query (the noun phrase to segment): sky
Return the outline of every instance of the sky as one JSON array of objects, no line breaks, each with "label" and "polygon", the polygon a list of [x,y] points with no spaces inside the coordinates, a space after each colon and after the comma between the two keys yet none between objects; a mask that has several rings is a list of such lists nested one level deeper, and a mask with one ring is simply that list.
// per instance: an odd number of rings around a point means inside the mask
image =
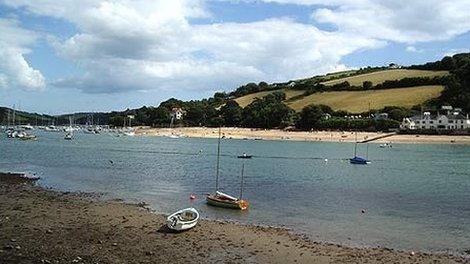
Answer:
[{"label": "sky", "polygon": [[107,111],[158,105],[162,101],[172,97],[184,100],[207,98],[217,91],[230,91],[249,82],[281,82],[331,72],[368,66],[381,66],[393,63],[407,65],[439,60],[444,56],[462,52],[470,52],[470,0],[258,0],[66,0],[0,0],[0,106],[14,107],[27,111],[55,114],[83,111]]}]

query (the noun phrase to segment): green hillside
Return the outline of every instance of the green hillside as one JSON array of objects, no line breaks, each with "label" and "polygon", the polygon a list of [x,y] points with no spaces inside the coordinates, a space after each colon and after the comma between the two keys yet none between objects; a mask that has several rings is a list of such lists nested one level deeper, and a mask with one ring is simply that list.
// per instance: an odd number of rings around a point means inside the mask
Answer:
[{"label": "green hillside", "polygon": [[443,76],[449,73],[446,71],[432,71],[420,70],[398,69],[394,69],[392,70],[386,70],[369,73],[354,76],[323,82],[323,84],[327,86],[337,84],[342,82],[347,81],[354,86],[361,86],[364,81],[371,81],[375,85],[382,83],[387,80],[397,80],[405,78],[422,77],[426,77]]},{"label": "green hillside", "polygon": [[[265,91],[253,93],[236,98],[235,100],[241,107],[245,107],[251,103],[255,98],[262,98],[267,95],[276,91],[283,91],[286,95],[286,104],[296,111],[300,111],[304,107],[311,104],[320,104],[327,105],[336,110],[343,110],[355,113],[363,112],[369,110],[369,101],[371,105],[371,109],[380,109],[386,106],[396,106],[411,107],[422,103],[428,100],[439,97],[444,87],[440,85],[426,85],[410,87],[378,90],[352,91],[337,91],[314,93],[310,95],[304,96],[305,90],[295,90],[287,88],[269,91]],[[327,88],[333,85],[342,83],[346,81],[352,86],[362,86],[364,81],[369,81],[374,85],[382,84],[387,81],[402,80],[405,78],[429,78],[445,76],[449,74],[447,71],[438,71],[399,69],[383,70],[322,82]],[[302,82],[301,79],[295,82]]]},{"label": "green hillside", "polygon": [[341,91],[318,93],[313,94],[292,102],[288,102],[287,105],[296,111],[300,111],[305,107],[311,104],[321,104],[329,106],[334,110],[341,110],[353,113],[361,113],[369,110],[369,102],[370,104],[370,109],[380,109],[386,106],[396,106],[409,108],[422,103],[430,99],[438,97],[440,95],[444,88],[443,86],[420,86],[416,87],[402,88],[379,90],[355,91]]},{"label": "green hillside", "polygon": [[273,93],[277,91],[281,91],[285,93],[286,95],[286,100],[288,100],[296,96],[302,95],[305,91],[300,90],[280,89],[279,90],[267,91],[260,92],[246,95],[235,99],[235,100],[241,107],[245,107],[251,103],[255,98],[262,98],[267,95],[271,93]]}]

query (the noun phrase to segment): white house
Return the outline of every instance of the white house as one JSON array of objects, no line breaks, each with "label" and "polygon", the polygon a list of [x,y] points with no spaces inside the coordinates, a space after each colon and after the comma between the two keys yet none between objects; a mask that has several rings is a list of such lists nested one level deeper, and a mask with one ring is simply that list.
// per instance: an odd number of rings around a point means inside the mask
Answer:
[{"label": "white house", "polygon": [[399,65],[394,63],[390,63],[388,67],[390,69],[399,69],[403,67]]},{"label": "white house", "polygon": [[172,108],[172,110],[170,114],[170,117],[174,120],[181,120],[186,112],[186,110],[185,112],[182,108],[178,108],[174,107],[176,108]]},{"label": "white house", "polygon": [[466,115],[463,114],[461,109],[457,108],[453,109],[452,107],[448,106],[443,106],[441,110],[445,110],[448,112],[445,114],[440,114],[438,111],[437,115],[433,115],[429,112],[424,112],[422,115],[409,118],[404,118],[400,127],[402,129],[414,130],[414,129],[437,130],[461,130],[470,129],[470,120],[468,114]]}]

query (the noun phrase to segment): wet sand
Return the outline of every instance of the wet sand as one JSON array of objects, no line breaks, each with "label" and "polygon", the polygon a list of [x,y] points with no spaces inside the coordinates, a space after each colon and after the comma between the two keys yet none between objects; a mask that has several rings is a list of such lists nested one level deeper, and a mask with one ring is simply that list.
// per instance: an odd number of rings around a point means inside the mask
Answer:
[{"label": "wet sand", "polygon": [[[295,131],[272,130],[226,127],[222,129],[222,135],[226,138],[254,140],[260,139],[267,140],[283,140],[306,141],[343,142],[356,142],[356,132],[326,131],[313,131],[309,132]],[[439,144],[470,144],[470,136],[423,135],[405,135],[400,134],[372,141],[376,143],[416,143]],[[150,136],[171,136],[171,135],[183,137],[210,138],[218,138],[218,128],[192,127],[184,127],[171,129],[167,128],[154,128],[142,127],[137,129],[136,134]],[[357,132],[357,140],[361,141],[383,136],[391,133],[369,132]]]},{"label": "wet sand", "polygon": [[403,252],[382,248],[355,249],[336,245],[312,242],[302,235],[291,234],[285,229],[251,226],[203,219],[194,229],[180,233],[173,233],[164,227],[165,216],[153,213],[142,204],[126,204],[117,200],[109,201],[100,200],[97,195],[80,193],[67,193],[44,189],[33,185],[29,181],[13,180],[9,177],[4,177],[0,172],[0,263],[316,263],[320,264],[327,263],[470,263],[470,259],[445,255]]}]

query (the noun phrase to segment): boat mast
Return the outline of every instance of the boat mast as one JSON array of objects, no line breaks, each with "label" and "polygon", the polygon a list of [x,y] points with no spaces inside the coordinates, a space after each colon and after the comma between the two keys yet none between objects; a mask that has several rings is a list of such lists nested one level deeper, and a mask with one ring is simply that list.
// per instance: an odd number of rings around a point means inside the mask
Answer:
[{"label": "boat mast", "polygon": [[13,126],[17,125],[16,124],[16,119],[15,121],[16,115],[16,108],[14,104],[13,107]]},{"label": "boat mast", "polygon": [[354,157],[358,156],[357,155],[357,143],[358,145],[357,138],[357,131],[355,134],[355,142],[354,153]]},{"label": "boat mast", "polygon": [[216,191],[218,191],[218,184],[219,174],[220,156],[220,150],[221,132],[221,128],[219,125],[218,138],[217,155],[216,172]]},{"label": "boat mast", "polygon": [[243,192],[244,176],[244,162],[242,163],[241,178],[240,193],[239,199],[241,200],[242,198]]},{"label": "boat mast", "polygon": [[369,150],[368,143],[365,144],[367,144],[366,147],[366,158],[368,161],[368,154]]}]

